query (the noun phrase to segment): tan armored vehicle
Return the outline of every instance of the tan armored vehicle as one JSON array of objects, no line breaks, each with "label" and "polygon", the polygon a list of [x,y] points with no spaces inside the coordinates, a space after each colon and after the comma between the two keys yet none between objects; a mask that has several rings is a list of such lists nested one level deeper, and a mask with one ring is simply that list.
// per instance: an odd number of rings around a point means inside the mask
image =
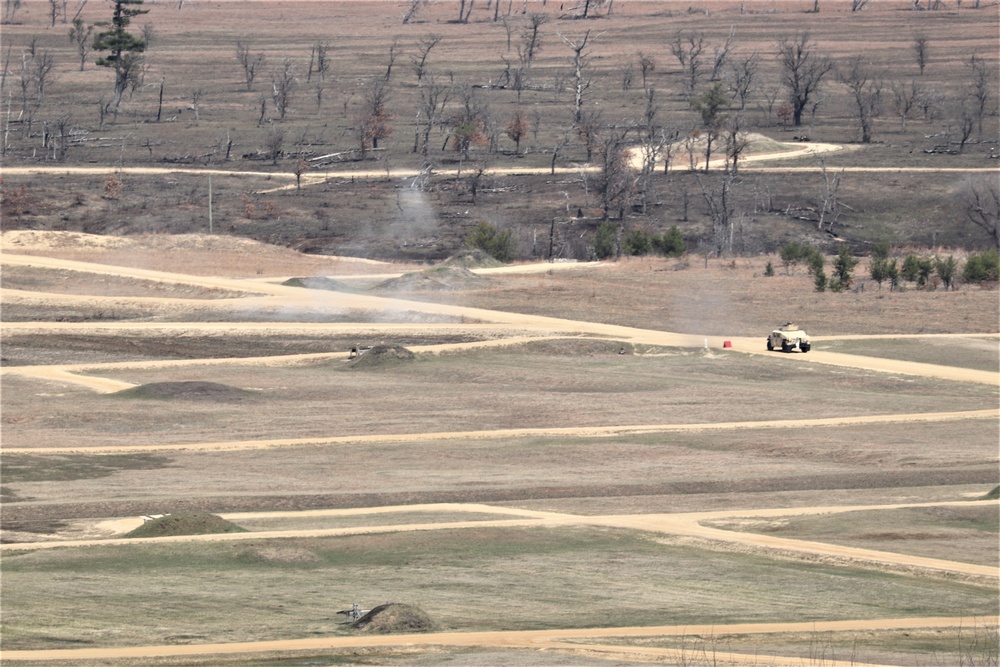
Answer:
[{"label": "tan armored vehicle", "polygon": [[778,349],[784,352],[790,352],[794,350],[799,350],[804,353],[811,349],[811,344],[808,334],[793,323],[789,322],[779,328],[772,331],[767,340],[767,349],[771,351]]}]

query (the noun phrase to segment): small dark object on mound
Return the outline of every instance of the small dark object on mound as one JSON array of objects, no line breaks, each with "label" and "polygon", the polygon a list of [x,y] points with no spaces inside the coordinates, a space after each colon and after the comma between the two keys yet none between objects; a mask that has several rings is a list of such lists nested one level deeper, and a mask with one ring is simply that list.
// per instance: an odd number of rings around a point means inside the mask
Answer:
[{"label": "small dark object on mound", "polygon": [[995,487],[981,498],[983,500],[993,500],[1000,499],[1000,485]]},{"label": "small dark object on mound", "polygon": [[199,381],[182,381],[180,382],[167,382],[151,383],[114,393],[113,396],[127,398],[154,399],[205,399],[224,402],[231,401],[241,401],[254,393],[219,383]]},{"label": "small dark object on mound", "polygon": [[351,367],[374,367],[394,363],[412,361],[415,357],[414,353],[401,345],[376,345],[364,351],[349,362]]},{"label": "small dark object on mound", "polygon": [[281,284],[285,286],[300,287],[304,288],[333,291],[352,292],[358,291],[344,282],[324,277],[297,277],[288,279]]},{"label": "small dark object on mound", "polygon": [[446,267],[486,268],[493,268],[503,266],[503,262],[501,262],[481,249],[470,249],[450,257],[441,263],[439,266]]},{"label": "small dark object on mound", "polygon": [[351,628],[364,632],[378,634],[394,634],[420,632],[427,632],[435,629],[435,625],[428,615],[419,608],[401,603],[388,603],[374,608],[351,625]]},{"label": "small dark object on mound", "polygon": [[200,512],[186,513],[170,514],[150,520],[123,536],[129,538],[145,538],[180,535],[193,535],[246,532],[248,531],[214,514]]}]

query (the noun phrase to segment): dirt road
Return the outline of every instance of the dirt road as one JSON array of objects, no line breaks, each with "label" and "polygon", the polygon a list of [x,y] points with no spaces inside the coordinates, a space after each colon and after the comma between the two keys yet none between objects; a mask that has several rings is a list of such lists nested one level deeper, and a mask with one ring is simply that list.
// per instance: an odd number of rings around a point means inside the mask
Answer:
[{"label": "dirt road", "polygon": [[[889,630],[911,630],[925,628],[994,627],[998,618],[939,618],[923,618],[791,623],[751,623],[747,624],[627,627],[524,631],[414,634],[406,635],[333,637],[221,644],[141,646],[136,647],[71,649],[36,651],[4,651],[3,656],[7,661],[118,659],[299,651],[314,651],[359,648],[424,647],[491,647],[559,650],[579,654],[593,652],[669,658],[681,655],[679,649],[669,649],[578,643],[571,641],[610,637],[632,638],[647,637],[717,637],[726,635]],[[736,664],[801,666],[803,659],[728,654]],[[891,667],[869,663],[836,661],[823,659],[823,667]],[[725,654],[715,656],[721,663]]]}]

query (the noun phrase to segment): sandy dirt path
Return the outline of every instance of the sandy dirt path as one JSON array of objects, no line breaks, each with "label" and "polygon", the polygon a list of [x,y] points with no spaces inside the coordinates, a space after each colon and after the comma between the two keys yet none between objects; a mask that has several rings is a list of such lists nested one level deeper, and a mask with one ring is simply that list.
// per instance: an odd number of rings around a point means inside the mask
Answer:
[{"label": "sandy dirt path", "polygon": [[[994,500],[876,505],[830,506],[757,510],[727,510],[689,513],[591,516],[528,510],[481,504],[439,504],[402,506],[381,508],[379,513],[406,512],[463,512],[508,515],[516,518],[345,527],[324,529],[308,529],[172,536],[138,539],[121,538],[72,540],[0,544],[0,553],[100,546],[132,546],[154,543],[229,542],[252,540],[331,537],[368,534],[477,528],[546,527],[581,525],[622,528],[756,548],[768,551],[835,559],[837,563],[858,566],[876,566],[957,574],[980,578],[997,579],[1000,575],[995,567],[824,543],[727,530],[706,526],[704,522],[738,518],[786,517],[862,511],[954,506],[960,507],[997,506]],[[221,517],[235,521],[257,518],[268,518],[361,516],[374,513],[370,511],[316,510],[303,512],[225,513]]]},{"label": "sandy dirt path", "polygon": [[[877,619],[846,621],[653,626],[494,632],[436,633],[399,635],[332,637],[219,644],[138,646],[134,647],[3,651],[3,658],[8,661],[77,660],[142,658],[223,654],[229,655],[272,652],[333,650],[357,648],[430,647],[490,647],[564,650],[582,653],[591,650],[624,655],[637,654],[667,657],[677,655],[678,650],[610,645],[594,645],[573,642],[595,638],[688,637],[716,637],[728,635],[789,633],[805,633],[943,628],[991,628],[997,626],[998,618],[935,617],[929,618]],[[803,665],[802,657],[780,658],[753,656],[752,665]],[[865,663],[824,661],[824,667],[865,667]],[[884,667],[869,663],[867,667]]]}]

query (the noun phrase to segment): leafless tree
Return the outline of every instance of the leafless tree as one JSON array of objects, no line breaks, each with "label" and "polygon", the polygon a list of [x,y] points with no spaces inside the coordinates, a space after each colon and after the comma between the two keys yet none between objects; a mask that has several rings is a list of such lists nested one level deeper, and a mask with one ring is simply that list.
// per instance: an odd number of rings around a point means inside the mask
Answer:
[{"label": "leafless tree", "polygon": [[973,54],[966,64],[970,68],[972,81],[969,96],[971,100],[971,106],[975,115],[976,119],[979,140],[981,141],[983,132],[982,128],[984,116],[988,113],[991,98],[994,92],[993,73],[993,67],[987,64],[985,60],[977,54]]},{"label": "leafless tree", "polygon": [[268,156],[270,157],[273,165],[277,165],[278,159],[282,156],[285,137],[285,130],[271,121],[268,134],[265,139],[265,144]]},{"label": "leafless tree", "polygon": [[475,1],[476,0],[459,0],[459,14],[458,23],[468,23]]},{"label": "leafless tree", "polygon": [[644,90],[649,90],[648,78],[656,70],[656,62],[653,57],[646,54],[640,51],[637,55],[637,60],[642,79],[642,83]]},{"label": "leafless tree", "polygon": [[195,120],[197,123],[200,119],[200,101],[203,95],[203,88],[199,88],[192,90],[191,95],[192,99],[192,103],[191,107],[195,114]]},{"label": "leafless tree", "polygon": [[389,48],[388,59],[384,76],[384,80],[387,82],[390,80],[392,68],[394,67],[395,62],[398,57],[398,39],[394,39]]},{"label": "leafless tree", "polygon": [[54,154],[57,161],[64,162],[66,158],[68,147],[70,132],[72,128],[72,112],[66,112],[56,118],[54,124],[56,133],[55,138]]},{"label": "leafless tree", "polygon": [[689,95],[693,94],[701,74],[701,55],[704,49],[704,43],[705,39],[703,33],[689,33],[677,32],[669,45],[672,53],[678,60],[687,78],[687,91]]},{"label": "leafless tree", "polygon": [[284,119],[288,110],[297,82],[294,65],[290,59],[285,58],[281,66],[274,70],[271,77],[272,89],[271,98],[280,120]]},{"label": "leafless tree", "polygon": [[778,44],[778,58],[782,73],[782,82],[788,93],[788,100],[792,107],[793,124],[797,127],[801,125],[803,113],[820,89],[822,80],[833,68],[832,62],[827,58],[816,54],[808,32],[803,32],[792,38],[782,38]]},{"label": "leafless tree", "polygon": [[739,100],[739,110],[745,109],[756,79],[759,66],[759,59],[756,52],[730,64],[727,77],[729,90],[735,99]]},{"label": "leafless tree", "polygon": [[389,85],[384,78],[370,80],[365,91],[361,110],[358,122],[357,133],[361,155],[363,159],[370,149],[379,149],[378,142],[383,139],[387,138],[392,134],[391,115],[388,109],[388,103],[390,91]]},{"label": "leafless tree", "polygon": [[404,25],[409,23],[416,15],[421,8],[429,4],[429,0],[411,0],[407,10],[403,15],[402,22]]},{"label": "leafless tree", "polygon": [[32,62],[35,71],[34,78],[36,89],[36,96],[37,104],[41,105],[43,101],[46,87],[52,81],[54,74],[55,61],[54,57],[46,48],[37,52]]},{"label": "leafless tree", "polygon": [[311,47],[309,66],[307,72],[307,82],[311,82],[311,78],[314,72],[318,75],[320,81],[324,81],[329,68],[330,62],[328,53],[329,47],[328,42],[318,41]]},{"label": "leafless tree", "polygon": [[16,12],[18,11],[21,5],[21,0],[4,0],[4,14],[2,23],[7,24],[13,23]]},{"label": "leafless tree", "polygon": [[420,40],[418,47],[418,51],[416,56],[411,56],[411,62],[417,78],[417,83],[418,87],[422,85],[423,80],[427,73],[427,63],[431,50],[441,42],[442,38],[440,35],[430,34]]},{"label": "leafless tree", "polygon": [[628,147],[626,139],[632,127],[627,125],[623,128],[607,128],[600,138],[598,149],[598,174],[595,180],[595,190],[601,205],[604,219],[607,220],[613,210],[618,220],[624,220],[625,212],[635,185],[635,174],[630,165]]},{"label": "leafless tree", "polygon": [[893,111],[896,116],[900,118],[901,124],[901,132],[906,132],[906,122],[911,112],[916,109],[924,92],[922,87],[916,80],[912,80],[908,86],[901,84],[891,84],[890,88],[892,95],[892,101]]},{"label": "leafless tree", "polygon": [[571,40],[560,34],[560,38],[573,51],[574,87],[574,98],[573,117],[574,123],[579,123],[582,119],[584,95],[591,84],[591,80],[585,76],[584,71],[589,62],[587,47],[590,41],[591,31],[587,30],[581,39]]},{"label": "leafless tree", "polygon": [[881,76],[870,63],[866,62],[863,56],[856,55],[849,62],[849,67],[839,75],[840,81],[847,86],[851,94],[854,114],[859,124],[862,143],[871,143],[874,120],[881,114],[883,81]]},{"label": "leafless tree", "polygon": [[728,61],[735,37],[735,27],[732,27],[728,36],[723,44],[713,46],[713,53],[712,68],[710,78],[712,82],[720,79]]},{"label": "leafless tree", "polygon": [[87,57],[91,49],[91,42],[90,38],[93,31],[93,26],[85,26],[82,19],[77,18],[73,22],[73,26],[69,31],[69,40],[75,47],[80,60],[80,71],[84,71]]},{"label": "leafless tree", "polygon": [[586,151],[586,161],[590,163],[598,146],[604,125],[604,118],[603,114],[600,110],[595,109],[582,112],[580,121],[575,124],[575,130],[578,137],[584,143]]},{"label": "leafless tree", "polygon": [[929,53],[929,45],[930,41],[928,36],[919,32],[914,37],[913,46],[915,58],[919,68],[920,75],[923,75],[928,61]]},{"label": "leafless tree", "polygon": [[920,95],[917,101],[917,105],[921,109],[923,117],[925,121],[931,120],[938,113],[937,109],[945,99],[944,95],[935,88],[922,88]]},{"label": "leafless tree", "polygon": [[249,44],[241,40],[237,40],[236,45],[236,57],[243,69],[247,90],[251,91],[257,73],[264,63],[265,57],[263,53],[259,53],[251,56]]},{"label": "leafless tree", "polygon": [[975,178],[966,183],[959,195],[964,208],[967,220],[987,234],[996,248],[1000,251],[1000,182],[993,176]]},{"label": "leafless tree", "polygon": [[419,152],[426,157],[429,153],[429,140],[432,130],[440,121],[441,116],[447,104],[451,88],[437,82],[433,76],[429,76],[425,85],[420,88],[420,103],[418,108],[414,148],[414,152]]},{"label": "leafless tree", "polygon": [[855,12],[862,11],[869,4],[870,0],[851,0],[851,12]]},{"label": "leafless tree", "polygon": [[488,102],[481,98],[476,89],[471,86],[466,85],[460,87],[457,91],[461,105],[457,114],[452,118],[449,139],[461,154],[463,160],[468,160],[470,151],[473,145],[482,145],[488,143],[489,139],[487,131]]},{"label": "leafless tree", "polygon": [[719,257],[732,252],[734,240],[735,203],[733,189],[735,178],[732,173],[726,173],[721,176],[718,189],[709,189],[700,175],[696,177],[704,199],[708,207],[708,213],[712,223],[714,251]]},{"label": "leafless tree", "polygon": [[749,142],[748,134],[745,128],[745,120],[742,113],[732,113],[727,118],[724,127],[724,138],[726,161],[725,171],[737,175],[739,161]]},{"label": "leafless tree", "polygon": [[60,6],[61,0],[48,0],[49,4],[48,8],[50,21],[51,22],[50,27],[55,27],[56,22],[59,17],[60,13]]},{"label": "leafless tree", "polygon": [[817,229],[821,231],[832,231],[842,211],[838,196],[839,189],[844,170],[831,174],[826,167],[825,161],[820,159],[821,170],[824,181],[824,189],[821,197],[821,201],[817,216]]},{"label": "leafless tree", "polygon": [[521,54],[521,61],[525,68],[526,72],[530,72],[531,67],[536,57],[541,50],[542,43],[541,36],[541,29],[549,20],[547,15],[539,13],[534,13],[529,16],[528,24],[522,33],[522,38],[520,50]]}]

